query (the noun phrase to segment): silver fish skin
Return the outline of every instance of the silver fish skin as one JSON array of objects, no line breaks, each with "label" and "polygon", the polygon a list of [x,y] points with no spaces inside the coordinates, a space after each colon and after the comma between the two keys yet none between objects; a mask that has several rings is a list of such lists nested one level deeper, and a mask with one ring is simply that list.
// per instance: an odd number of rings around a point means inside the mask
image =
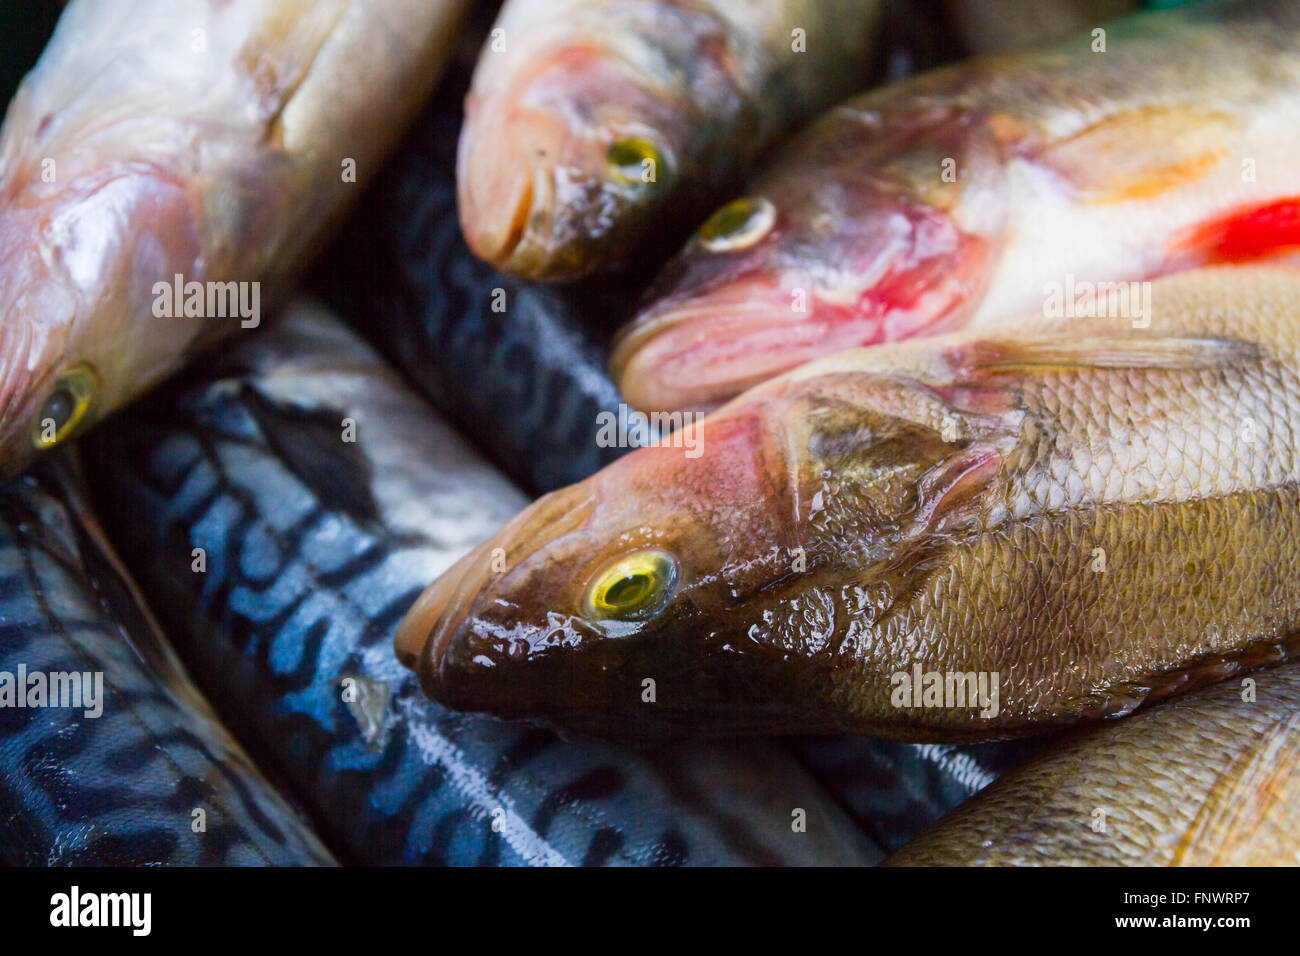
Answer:
[{"label": "silver fish skin", "polygon": [[791,750],[808,771],[872,840],[891,854],[1012,769],[1041,752],[1050,741],[1050,736],[979,744],[912,744],[860,736],[788,738]]},{"label": "silver fish skin", "polygon": [[[392,648],[397,623],[431,576],[442,572],[525,501],[356,337],[320,308],[298,301],[275,328],[218,362],[212,376],[182,382],[131,410],[118,428],[92,436],[92,471],[125,552],[167,615],[191,625],[180,651],[223,711],[294,785],[320,829],[341,841],[343,859],[365,863],[482,865],[863,864],[883,856],[777,744],[691,745],[648,754],[559,737],[546,730],[453,711],[427,700]],[[204,575],[190,572],[190,554],[198,546],[208,557]],[[807,832],[794,832],[792,813],[806,813]],[[350,420],[355,441],[342,440]]]},{"label": "silver fish skin", "polygon": [[76,0],[66,8],[47,49],[11,101],[0,138],[0,474],[15,474],[40,452],[62,443],[153,385],[218,338],[258,326],[367,179],[430,89],[468,0]]},{"label": "silver fish skin", "polygon": [[[0,488],[0,863],[27,866],[263,865],[300,866],[333,864],[333,857],[232,738],[185,673],[88,510],[74,460],[64,452],[35,471]],[[43,682],[48,691],[43,703],[54,703],[53,687],[76,688],[84,695],[59,695],[58,706],[35,706],[35,690]]]}]

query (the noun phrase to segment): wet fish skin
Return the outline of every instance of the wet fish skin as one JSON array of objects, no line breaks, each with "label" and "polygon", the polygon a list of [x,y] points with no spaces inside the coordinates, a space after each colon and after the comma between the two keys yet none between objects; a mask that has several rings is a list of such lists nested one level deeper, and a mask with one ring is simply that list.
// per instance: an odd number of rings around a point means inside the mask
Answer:
[{"label": "wet fish skin", "polygon": [[[0,861],[7,865],[332,865],[333,857],[255,767],[187,677],[88,510],[74,460],[64,453],[0,489],[0,667],[13,681],[24,666],[27,674],[98,673],[103,679],[99,717],[88,717],[86,708],[0,706]],[[204,812],[202,830],[193,830],[196,809]]]},{"label": "wet fish skin", "polygon": [[[482,53],[466,105],[466,124],[460,140],[458,172],[460,218],[471,249],[501,270],[530,279],[571,279],[624,262],[646,250],[647,239],[673,229],[727,194],[756,157],[783,134],[863,83],[871,63],[869,50],[881,8],[877,0],[758,0],[741,5],[713,0],[508,0]],[[653,182],[644,181],[645,159],[652,161]],[[803,30],[804,49],[800,52],[794,31]]]},{"label": "wet fish skin", "polygon": [[710,409],[757,383],[812,358],[849,348],[966,327],[991,327],[1044,304],[1050,284],[1147,279],[1205,264],[1294,254],[1300,244],[1300,175],[1288,157],[1300,112],[1300,13],[1290,2],[1235,0],[1138,15],[1106,25],[1105,52],[1095,52],[1090,32],[1051,49],[973,59],[858,96],[834,108],[788,145],[753,181],[748,200],[762,212],[738,228],[730,248],[714,252],[700,235],[689,241],[656,281],[643,307],[615,344],[610,365],[628,403],[643,409]]},{"label": "wet fish skin", "polygon": [[[626,312],[631,300],[617,288],[539,287],[502,274],[473,257],[461,235],[455,216],[455,143],[467,81],[452,70],[393,156],[387,173],[377,179],[313,277],[314,286],[343,313],[367,317],[358,329],[442,412],[521,485],[540,494],[583,479],[628,450],[595,445],[590,429],[602,411],[617,413],[620,397],[606,373],[601,327],[606,317]],[[892,852],[1037,747],[1020,742],[963,747],[907,744],[849,737],[789,740],[791,753],[881,848]],[[936,36],[935,22],[917,25],[932,9],[897,3],[889,19],[906,64],[955,53],[955,41]],[[505,292],[505,312],[491,312],[491,296],[497,288]]]},{"label": "wet fish skin", "polygon": [[[313,286],[343,314],[366,317],[357,329],[499,467],[524,487],[541,494],[584,479],[628,450],[596,445],[592,438],[600,412],[617,413],[620,397],[606,373],[601,328],[602,318],[623,313],[628,302],[617,288],[541,287],[501,274],[472,256],[461,235],[455,217],[455,140],[467,81],[452,70],[366,196],[313,275]],[[814,778],[883,849],[890,852],[972,794],[1018,758],[1024,745],[983,745],[966,754],[961,748],[909,745],[861,738],[790,740],[790,750]],[[505,311],[491,311],[496,288],[504,291]],[[914,10],[899,11],[899,25],[910,25]],[[933,40],[932,26],[914,41]]]},{"label": "wet fish skin", "polygon": [[622,455],[627,449],[595,443],[601,413],[617,415],[621,399],[606,370],[608,321],[631,310],[634,293],[627,283],[584,283],[563,288],[542,286],[499,273],[472,255],[461,234],[455,216],[455,146],[468,74],[452,70],[416,123],[311,276],[312,287],[344,315],[365,317],[356,327],[435,407],[522,487],[537,495],[579,481]]},{"label": "wet fish skin", "polygon": [[[118,428],[91,436],[91,470],[126,555],[167,614],[188,625],[179,649],[219,706],[259,746],[259,757],[291,780],[316,823],[354,862],[540,865],[591,864],[870,863],[883,857],[776,745],[716,747],[698,743],[646,756],[441,708],[421,695],[415,676],[394,658],[392,632],[424,584],[524,503],[524,497],[484,462],[353,335],[318,309],[298,303],[264,336],[127,412]],[[199,576],[188,569],[193,547],[205,548],[208,570]],[[791,811],[798,806],[808,811],[808,833],[791,832]],[[344,417],[355,421],[354,443],[339,441]],[[357,700],[342,700],[344,680],[354,681]]]},{"label": "wet fish skin", "polygon": [[[136,396],[213,341],[268,313],[328,228],[359,190],[429,89],[464,5],[463,0],[327,0],[309,3],[296,0],[139,0],[117,4],[78,0],[67,7],[48,47],[13,99],[0,136],[0,438],[0,473],[14,474],[44,446],[62,442]],[[212,295],[212,318],[168,314],[157,285],[174,283],[178,274],[185,283],[244,283],[245,316]],[[357,82],[357,62],[366,62],[365,83]]]},{"label": "wet fish skin", "polygon": [[[1299,613],[1295,421],[1300,400],[1300,284],[1289,270],[1221,268],[1187,273],[1154,283],[1149,330],[1118,318],[1060,320],[1026,317],[1016,337],[991,337],[974,331],[842,353],[756,388],[696,426],[694,459],[670,444],[635,451],[586,481],[543,498],[424,592],[397,638],[431,695],[453,706],[618,733],[847,732],[935,742],[992,739],[1124,714],[1146,701],[1285,656],[1293,650]],[[897,706],[895,674],[997,674],[997,708]],[[636,582],[634,614],[602,613],[594,602],[622,580]],[[646,676],[658,680],[658,706],[644,708],[635,691]],[[483,559],[497,547],[505,552],[504,572]],[[1153,621],[1151,596],[1162,595]]]},{"label": "wet fish skin", "polygon": [[[1290,664],[1239,681],[1228,681],[1164,704],[1125,721],[1082,732],[1045,755],[1001,779],[890,858],[886,865],[957,865],[1296,866],[1300,860],[1300,670]],[[1256,697],[1247,701],[1248,680]]]}]

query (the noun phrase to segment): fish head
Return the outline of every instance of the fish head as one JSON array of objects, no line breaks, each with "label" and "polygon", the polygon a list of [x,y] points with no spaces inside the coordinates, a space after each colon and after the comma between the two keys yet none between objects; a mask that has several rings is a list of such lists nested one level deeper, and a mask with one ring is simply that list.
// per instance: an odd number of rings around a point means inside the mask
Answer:
[{"label": "fish head", "polygon": [[26,466],[37,453],[60,443],[78,431],[93,408],[98,388],[98,373],[86,364],[70,357],[76,353],[72,333],[77,303],[63,284],[53,279],[27,235],[27,224],[11,209],[0,217],[0,309],[4,312],[0,328],[0,468],[7,476]]},{"label": "fish head", "polygon": [[60,159],[57,167],[22,162],[9,153],[0,184],[0,389],[0,474],[14,474],[40,453],[64,444],[160,376],[170,358],[184,351],[199,334],[199,320],[178,317],[159,322],[152,312],[154,283],[170,281],[188,255],[192,264],[198,249],[189,196],[173,179],[150,167],[104,163],[79,169],[77,155]]},{"label": "fish head", "polygon": [[797,139],[744,197],[729,202],[709,217],[647,292],[642,309],[614,343],[612,372],[629,404],[642,409],[706,409],[801,363],[840,350],[908,338],[956,326],[972,309],[990,273],[1008,212],[997,138],[983,119],[941,109],[898,117],[841,107]]},{"label": "fish head", "polygon": [[681,180],[681,163],[699,134],[689,124],[689,112],[639,66],[596,42],[573,39],[568,38],[520,60],[520,70],[500,70],[486,53],[466,102],[466,122],[459,142],[457,170],[458,206],[466,241],[478,256],[506,271],[531,278],[573,278],[590,270],[594,263],[619,263],[658,231],[653,222]]},{"label": "fish head", "polygon": [[[427,693],[449,706],[541,721],[602,736],[651,737],[703,730],[713,735],[843,728],[834,698],[849,622],[841,608],[866,592],[885,604],[899,572],[889,562],[953,519],[1001,461],[984,446],[943,433],[933,395],[883,378],[868,385],[895,403],[827,401],[824,389],[776,385],[759,397],[748,396],[694,425],[698,457],[666,442],[632,452],[586,481],[543,497],[432,585],[411,610],[398,633],[398,656],[419,672]],[[872,654],[870,628],[850,640],[856,664]],[[864,566],[881,568],[874,590],[857,577]]]}]

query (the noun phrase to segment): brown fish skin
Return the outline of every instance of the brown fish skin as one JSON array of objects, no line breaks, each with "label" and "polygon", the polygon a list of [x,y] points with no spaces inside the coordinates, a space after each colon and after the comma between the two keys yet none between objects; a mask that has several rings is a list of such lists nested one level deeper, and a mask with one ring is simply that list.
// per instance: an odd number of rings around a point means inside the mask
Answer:
[{"label": "brown fish skin", "polygon": [[[1148,328],[1135,330],[1133,318],[1023,319],[1015,339],[962,333],[843,353],[758,387],[695,426],[696,458],[670,444],[636,450],[586,481],[543,498],[430,587],[402,625],[398,647],[433,696],[455,707],[547,720],[601,733],[849,732],[916,740],[992,739],[1121,715],[1147,702],[1290,654],[1300,622],[1300,441],[1300,274],[1282,269],[1218,268],[1154,282]],[[997,674],[997,713],[895,700],[896,674]],[[592,611],[611,592],[632,614]],[[655,704],[642,701],[646,678],[655,680]]]},{"label": "brown fish skin", "polygon": [[1141,14],[1106,25],[1105,52],[1096,52],[1090,32],[1048,49],[969,60],[855,97],[833,108],[785,146],[752,181],[746,199],[764,213],[710,219],[663,270],[634,319],[617,339],[610,362],[614,377],[629,404],[645,410],[709,409],[778,373],[835,351],[967,327],[992,327],[1041,304],[1048,283],[1147,279],[1199,266],[1294,255],[1300,247],[1300,172],[1291,158],[1300,112],[1300,8],[1287,1],[1228,2]]},{"label": "brown fish skin", "polygon": [[[43,448],[64,442],[157,382],[201,348],[268,314],[333,222],[360,190],[432,84],[467,0],[148,0],[127,4],[78,0],[67,7],[43,56],[15,95],[0,135],[0,472],[13,474]],[[187,283],[249,283],[247,305],[256,287],[260,315],[171,315],[160,306],[156,284],[172,285],[177,274]]]},{"label": "brown fish skin", "polygon": [[885,864],[898,866],[961,865],[1300,866],[1300,667],[1288,664],[1239,681],[1227,681],[1148,710],[1130,719],[1079,733],[1043,756],[1001,778],[893,855]]},{"label": "brown fish skin", "polygon": [[[864,83],[872,61],[870,48],[882,4],[876,0],[592,0],[507,0],[475,70],[459,145],[457,175],[459,215],[467,242],[477,255],[504,271],[529,279],[567,280],[622,264],[673,240],[737,186],[753,161],[776,140]],[[643,174],[651,160],[652,182]]]}]

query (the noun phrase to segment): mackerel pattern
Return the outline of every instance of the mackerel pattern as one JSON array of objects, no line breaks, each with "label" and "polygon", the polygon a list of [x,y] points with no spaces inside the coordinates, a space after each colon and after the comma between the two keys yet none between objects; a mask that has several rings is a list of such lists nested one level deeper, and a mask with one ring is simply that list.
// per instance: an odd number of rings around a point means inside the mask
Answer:
[{"label": "mackerel pattern", "polygon": [[[146,402],[92,438],[89,461],[129,562],[178,631],[181,652],[223,712],[245,735],[264,763],[284,775],[343,860],[373,864],[533,865],[873,863],[882,853],[825,797],[797,763],[775,744],[693,745],[642,755],[595,742],[567,742],[546,730],[448,710],[424,697],[413,674],[395,660],[392,640],[398,623],[425,585],[483,536],[523,501],[422,403],[405,391],[361,342],[317,314],[299,312],[206,378],[202,374]],[[340,443],[337,427],[346,417],[356,421],[356,444]],[[194,548],[204,549],[206,571],[191,571]],[[798,809],[806,819],[806,833],[792,827]]]},{"label": "mackerel pattern", "polygon": [[[0,861],[7,865],[313,865],[333,862],[329,854],[217,721],[160,636],[132,583],[117,572],[115,557],[104,548],[80,500],[70,459],[64,454],[0,488]],[[96,706],[33,706],[37,675],[49,686],[57,674],[79,674],[102,675],[102,694]]]},{"label": "mackerel pattern", "polygon": [[980,744],[912,744],[858,737],[796,738],[790,741],[792,751],[831,796],[851,815],[868,837],[891,853],[1008,771],[1043,751],[1058,734],[1045,737]]}]

